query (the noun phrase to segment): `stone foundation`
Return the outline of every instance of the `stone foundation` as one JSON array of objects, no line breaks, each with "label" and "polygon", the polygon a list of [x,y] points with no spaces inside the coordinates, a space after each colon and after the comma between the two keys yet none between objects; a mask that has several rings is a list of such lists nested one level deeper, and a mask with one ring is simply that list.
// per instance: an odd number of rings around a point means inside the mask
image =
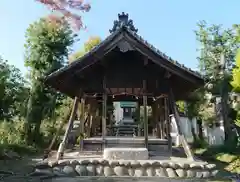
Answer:
[{"label": "stone foundation", "polygon": [[130,160],[104,160],[100,159],[98,160],[64,160],[44,162],[39,163],[36,167],[35,172],[31,175],[68,176],[103,176],[107,177],[114,176],[121,176],[140,177],[144,176],[151,177],[156,177],[179,178],[207,178],[214,177],[218,172],[214,164],[179,163],[160,161],[140,160],[142,161]]}]

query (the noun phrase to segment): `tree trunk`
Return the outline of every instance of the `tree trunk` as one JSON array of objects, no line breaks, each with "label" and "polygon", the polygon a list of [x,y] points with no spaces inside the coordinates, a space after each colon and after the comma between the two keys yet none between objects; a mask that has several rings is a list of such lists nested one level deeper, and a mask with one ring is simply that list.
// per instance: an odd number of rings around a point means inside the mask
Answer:
[{"label": "tree trunk", "polygon": [[193,143],[196,143],[197,139],[197,134],[196,136],[195,130],[193,125],[192,120],[193,119],[189,118],[191,126],[191,131],[193,138]]},{"label": "tree trunk", "polygon": [[231,142],[232,136],[232,132],[229,118],[228,117],[228,92],[225,87],[226,87],[225,84],[227,83],[224,83],[224,85],[222,89],[221,103],[222,111],[222,115],[224,126],[225,140],[225,144],[229,144],[227,143]]},{"label": "tree trunk", "polygon": [[40,130],[41,122],[39,123],[35,123],[34,127],[33,138],[33,142],[37,143],[38,145],[40,141],[41,143],[40,139],[41,140],[40,134]]},{"label": "tree trunk", "polygon": [[197,120],[197,122],[199,130],[199,136],[198,134],[199,139],[203,141],[204,139],[203,135],[203,131],[202,120]]}]

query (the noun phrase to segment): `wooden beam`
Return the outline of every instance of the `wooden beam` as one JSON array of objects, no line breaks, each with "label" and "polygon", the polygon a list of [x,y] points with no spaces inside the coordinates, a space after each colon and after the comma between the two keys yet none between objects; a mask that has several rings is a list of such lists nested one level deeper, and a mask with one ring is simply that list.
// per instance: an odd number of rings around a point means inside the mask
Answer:
[{"label": "wooden beam", "polygon": [[178,127],[179,137],[181,143],[187,156],[190,160],[194,161],[194,157],[192,152],[185,138],[185,137],[182,132],[180,125],[180,118],[176,104],[176,100],[175,99],[171,88],[170,87],[169,99],[169,103],[175,118],[177,127]]},{"label": "wooden beam", "polygon": [[72,110],[69,120],[68,125],[66,130],[62,141],[60,145],[59,146],[57,154],[57,160],[61,159],[63,156],[65,146],[67,142],[68,137],[73,124],[73,122],[75,118],[78,106],[79,101],[78,97],[75,97]]}]

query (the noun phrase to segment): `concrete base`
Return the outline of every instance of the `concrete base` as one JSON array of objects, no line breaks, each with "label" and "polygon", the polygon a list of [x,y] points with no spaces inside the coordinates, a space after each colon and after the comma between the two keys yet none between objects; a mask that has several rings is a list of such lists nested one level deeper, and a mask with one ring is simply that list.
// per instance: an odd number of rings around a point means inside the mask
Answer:
[{"label": "concrete base", "polygon": [[147,148],[105,148],[103,152],[103,157],[104,159],[113,160],[146,160],[150,157],[149,156]]},{"label": "concrete base", "polygon": [[[107,136],[104,140],[100,137],[96,137],[84,139],[83,142],[83,151],[103,151],[105,147],[106,148],[145,148],[145,141],[144,137],[111,137]],[[168,150],[168,141],[165,139],[161,139],[153,137],[149,137],[148,142],[148,151],[151,152],[156,152],[161,153],[162,156],[170,156],[171,155]]]}]

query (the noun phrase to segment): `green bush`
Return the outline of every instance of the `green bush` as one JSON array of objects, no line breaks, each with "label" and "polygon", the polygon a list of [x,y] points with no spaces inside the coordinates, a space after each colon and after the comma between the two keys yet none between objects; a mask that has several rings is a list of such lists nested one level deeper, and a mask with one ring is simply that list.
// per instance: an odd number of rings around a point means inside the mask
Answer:
[{"label": "green bush", "polygon": [[[40,135],[37,142],[35,140],[33,144],[30,144],[33,146],[28,146],[28,143],[25,138],[26,134],[24,129],[25,123],[25,122],[20,120],[15,121],[0,121],[0,152],[4,149],[11,150],[16,152],[20,154],[25,153],[34,153],[41,148],[45,148],[49,146],[53,138],[57,131],[58,125],[48,121],[43,121],[41,125],[40,131]],[[59,139],[57,139],[56,144],[56,146],[59,142]]]},{"label": "green bush", "polygon": [[83,134],[81,133],[77,139],[76,143],[77,141],[77,145],[78,143],[79,145],[81,140],[86,138],[86,134],[84,132]]},{"label": "green bush", "polygon": [[194,141],[193,145],[192,143],[193,148],[196,148],[194,149],[199,148],[207,148],[208,147],[208,143],[204,140],[198,139],[197,137],[196,141]]},{"label": "green bush", "polygon": [[1,122],[0,123],[0,153],[7,150],[8,152],[8,150],[16,152],[19,154],[34,154],[38,151],[35,146],[28,146],[24,136],[25,135],[24,130],[24,122],[22,121],[3,121]]},{"label": "green bush", "polygon": [[4,121],[0,122],[0,144],[3,145],[9,144],[10,145],[25,145],[26,143],[26,141],[24,139],[24,122],[22,121],[15,121],[9,122]]}]

